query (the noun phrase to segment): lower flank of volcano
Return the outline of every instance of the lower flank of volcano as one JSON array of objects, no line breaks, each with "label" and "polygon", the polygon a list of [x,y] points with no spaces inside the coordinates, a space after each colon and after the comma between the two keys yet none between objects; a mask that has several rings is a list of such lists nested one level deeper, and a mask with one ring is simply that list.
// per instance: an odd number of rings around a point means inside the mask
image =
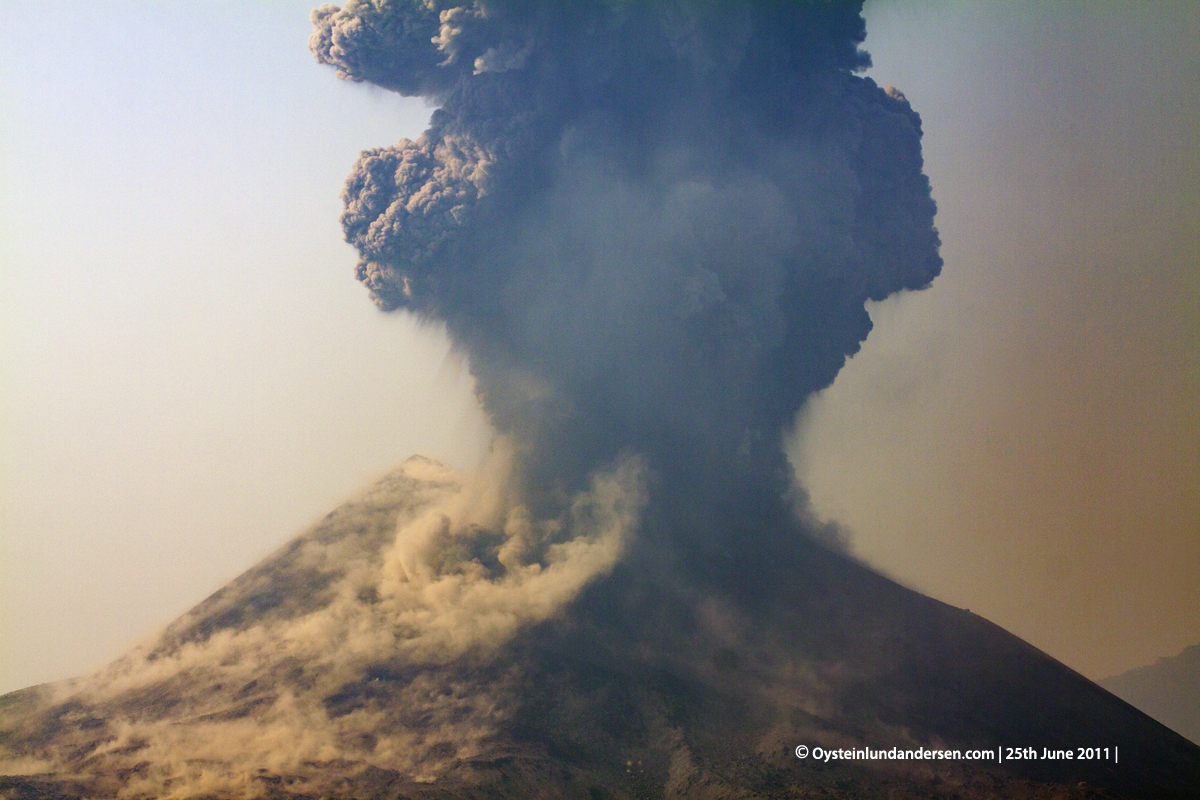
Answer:
[{"label": "lower flank of volcano", "polygon": [[[846,557],[800,538],[762,564],[761,591],[731,592],[641,555],[627,534],[636,481],[620,468],[575,504],[573,523],[588,530],[571,540],[544,539],[537,555],[514,556],[521,520],[510,515],[504,529],[450,525],[466,492],[453,472],[415,457],[172,624],[159,638],[90,677],[22,690],[0,700],[0,798],[17,799],[146,797],[395,798],[1194,798],[1200,783],[1200,749],[1041,652],[977,616],[907,590]],[[993,754],[976,760],[855,758],[855,751],[892,751]],[[1076,751],[1099,747],[1112,757],[1043,759],[1045,751]],[[1004,754],[1028,748],[1038,757],[1012,760]]]}]

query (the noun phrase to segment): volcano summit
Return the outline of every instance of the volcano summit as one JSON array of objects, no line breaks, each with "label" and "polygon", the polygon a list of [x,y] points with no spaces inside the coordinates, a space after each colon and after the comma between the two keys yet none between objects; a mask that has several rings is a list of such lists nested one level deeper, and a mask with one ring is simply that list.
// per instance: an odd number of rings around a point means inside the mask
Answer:
[{"label": "volcano summit", "polygon": [[[160,637],[92,676],[0,697],[0,775],[0,790],[6,798],[290,797],[387,798],[919,798],[1192,797],[1200,772],[1200,749],[1048,657],[981,618],[911,592],[801,537],[763,578],[776,588],[768,604],[709,590],[621,561],[640,490],[632,467],[577,499],[575,514],[592,531],[566,548],[549,548],[544,569],[508,570],[499,538],[472,524],[456,526],[464,514],[480,514],[476,489],[433,462],[415,457],[168,627]],[[1084,741],[1119,749],[1119,761],[829,761],[795,757],[799,744],[814,749],[1074,750]]]}]

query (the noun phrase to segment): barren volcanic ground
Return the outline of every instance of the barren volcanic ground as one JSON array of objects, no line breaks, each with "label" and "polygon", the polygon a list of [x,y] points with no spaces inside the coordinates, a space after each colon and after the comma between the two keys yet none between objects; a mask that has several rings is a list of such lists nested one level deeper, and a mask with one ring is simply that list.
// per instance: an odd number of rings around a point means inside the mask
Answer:
[{"label": "barren volcanic ground", "polygon": [[[781,572],[759,584],[787,589],[732,594],[717,587],[738,582],[685,580],[686,565],[656,564],[622,535],[616,490],[595,489],[592,507],[579,512],[595,529],[523,570],[507,565],[503,537],[478,528],[455,534],[444,523],[446,506],[463,493],[457,476],[433,462],[415,457],[178,620],[154,641],[90,677],[18,691],[0,698],[0,793],[4,798],[217,797],[444,798],[971,798],[1196,797],[1200,781],[1200,748],[988,621],[915,593],[801,537],[786,537],[775,558],[746,560]],[[793,753],[798,746],[955,749],[1119,747],[1118,761],[816,761]],[[756,585],[731,558],[727,577]]]}]

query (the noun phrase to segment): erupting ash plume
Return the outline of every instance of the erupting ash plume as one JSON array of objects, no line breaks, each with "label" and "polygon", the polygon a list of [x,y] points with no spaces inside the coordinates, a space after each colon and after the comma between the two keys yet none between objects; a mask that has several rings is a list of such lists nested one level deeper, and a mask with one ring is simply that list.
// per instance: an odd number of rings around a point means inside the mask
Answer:
[{"label": "erupting ash plume", "polygon": [[863,302],[927,286],[942,268],[929,183],[922,171],[920,118],[900,93],[856,74],[869,65],[860,3],[583,0],[576,2],[397,0],[353,0],[341,9],[329,4],[314,10],[310,50],[342,76],[439,104],[423,137],[364,152],[343,190],[345,236],[360,252],[357,274],[381,309],[403,309],[444,325],[456,347],[468,354],[481,402],[498,430],[514,441],[516,490],[535,515],[553,518],[596,472],[630,452],[645,459],[653,479],[640,543],[692,564],[765,544],[751,539],[795,528],[786,498],[792,477],[780,441],[806,396],[828,385],[872,328]]},{"label": "erupting ash plume", "polygon": [[[830,535],[797,511],[782,439],[804,399],[830,383],[872,328],[864,302],[927,286],[942,268],[929,183],[922,172],[920,119],[902,95],[856,74],[868,64],[859,4],[770,0],[357,0],[315,10],[311,50],[341,75],[439,104],[422,138],[364,152],[346,184],[343,229],[361,255],[357,272],[383,310],[405,310],[441,326],[469,360],[482,404],[501,435],[485,468],[469,481],[416,456],[172,624],[153,641],[90,677],[0,697],[0,797],[48,798],[600,798],[932,797],[983,798],[1193,797],[1200,770],[1199,750],[991,623],[898,586],[812,538]],[[996,751],[998,745],[1067,748],[1120,745],[1120,769],[1107,762],[828,763],[798,758],[796,747]]]}]

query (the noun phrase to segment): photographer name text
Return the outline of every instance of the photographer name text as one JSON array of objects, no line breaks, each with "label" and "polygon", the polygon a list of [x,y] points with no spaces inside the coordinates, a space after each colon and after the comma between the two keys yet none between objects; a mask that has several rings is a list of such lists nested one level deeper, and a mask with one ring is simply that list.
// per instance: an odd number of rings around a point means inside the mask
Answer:
[{"label": "photographer name text", "polygon": [[993,761],[997,763],[1008,761],[1110,761],[1119,764],[1119,750],[1117,746],[1065,748],[1061,749],[1026,747],[1000,747],[968,750],[917,748],[913,749],[895,748],[825,748],[818,746],[799,745],[794,751],[798,759],[813,759],[825,763],[832,761],[897,760],[928,760]]}]

